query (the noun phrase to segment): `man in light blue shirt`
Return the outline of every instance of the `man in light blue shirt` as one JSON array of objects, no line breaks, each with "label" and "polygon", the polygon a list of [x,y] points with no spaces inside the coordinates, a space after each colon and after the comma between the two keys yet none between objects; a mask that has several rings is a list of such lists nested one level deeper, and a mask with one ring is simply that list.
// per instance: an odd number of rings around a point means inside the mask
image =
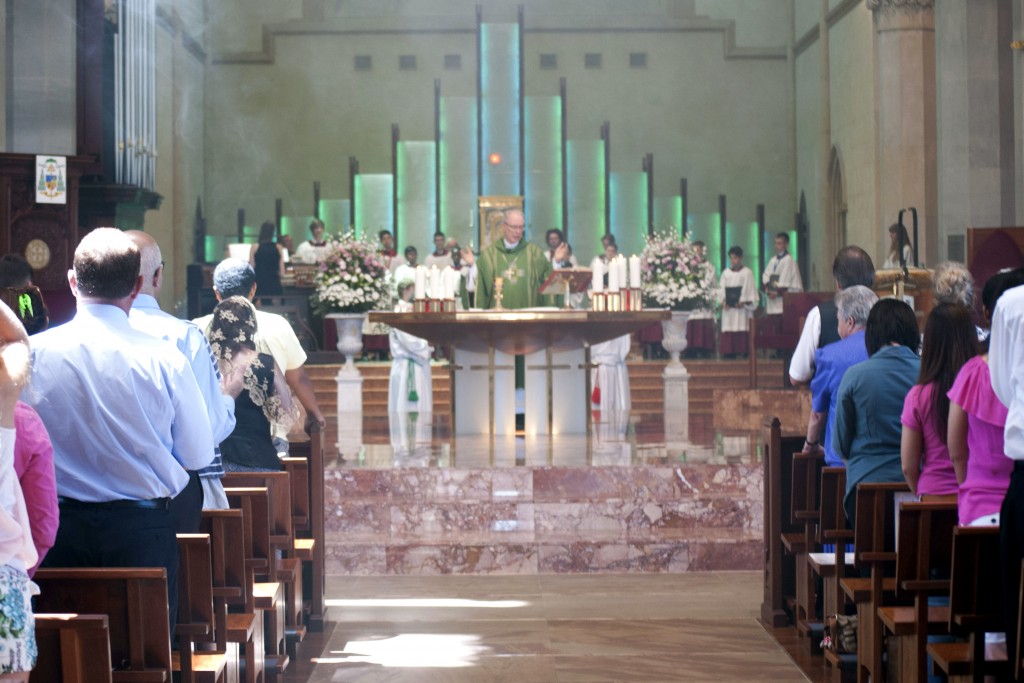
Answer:
[{"label": "man in light blue shirt", "polygon": [[127,315],[141,287],[139,251],[130,238],[115,228],[99,228],[86,235],[77,247],[68,281],[77,300],[77,312],[72,321],[32,337],[34,380],[27,398],[44,421],[53,445],[60,519],[56,542],[43,563],[49,567],[165,567],[167,574],[172,633],[176,619],[178,558],[177,543],[169,511],[169,501],[186,487],[189,471],[209,464],[214,443],[203,397],[185,358],[171,343],[133,330]]},{"label": "man in light blue shirt", "polygon": [[812,407],[804,450],[808,452],[824,448],[826,467],[841,467],[845,464],[833,447],[831,436],[834,429],[836,404],[839,386],[844,375],[849,368],[868,359],[864,330],[869,313],[878,298],[873,291],[863,285],[856,285],[839,291],[835,297],[838,322],[837,331],[841,340],[815,350],[815,375],[811,381]]},{"label": "man in light blue shirt", "polygon": [[[157,301],[163,285],[164,268],[160,247],[153,237],[142,231],[125,231],[140,250],[142,287],[129,312],[129,322],[134,329],[174,343],[185,356],[203,395],[215,445],[231,435],[235,425],[234,400],[222,393],[221,376],[209,344],[201,330],[191,322],[177,318],[161,310]],[[210,463],[199,471],[190,471],[190,482],[184,491],[172,501],[171,510],[178,533],[198,533],[202,509],[226,509],[228,504],[221,480],[224,473],[219,451],[216,445]]]}]

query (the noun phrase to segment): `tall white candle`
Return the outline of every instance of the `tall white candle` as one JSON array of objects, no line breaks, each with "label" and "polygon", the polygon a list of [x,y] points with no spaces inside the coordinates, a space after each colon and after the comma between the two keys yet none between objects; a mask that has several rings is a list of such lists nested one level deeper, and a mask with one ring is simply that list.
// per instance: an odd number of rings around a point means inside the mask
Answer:
[{"label": "tall white candle", "polygon": [[441,298],[442,294],[440,290],[440,272],[436,266],[430,267],[429,284],[429,297],[433,299]]},{"label": "tall white candle", "polygon": [[637,255],[633,255],[629,257],[630,288],[641,288],[641,274],[640,259]]},{"label": "tall white candle", "polygon": [[595,293],[602,293],[604,288],[604,273],[605,269],[604,262],[600,259],[596,259],[593,266],[592,273],[592,291]]},{"label": "tall white candle", "polygon": [[414,283],[415,284],[414,295],[416,299],[422,299],[426,298],[426,269],[422,266],[417,266],[415,270]]},{"label": "tall white candle", "polygon": [[620,288],[620,270],[614,258],[609,264],[608,292],[613,293],[618,293]]}]

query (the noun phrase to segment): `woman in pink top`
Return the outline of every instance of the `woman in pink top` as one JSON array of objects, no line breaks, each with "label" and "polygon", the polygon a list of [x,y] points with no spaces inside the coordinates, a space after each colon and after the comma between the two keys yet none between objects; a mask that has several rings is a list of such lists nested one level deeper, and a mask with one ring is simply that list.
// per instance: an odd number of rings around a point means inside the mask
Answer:
[{"label": "woman in pink top", "polygon": [[901,459],[904,476],[912,492],[919,496],[955,496],[958,492],[958,483],[946,444],[949,403],[947,394],[962,366],[977,353],[977,332],[968,309],[960,304],[941,304],[932,310],[925,327],[919,379],[906,397],[901,420],[902,424]]},{"label": "woman in pink top", "polygon": [[48,551],[54,544],[59,524],[59,511],[56,492],[52,445],[41,419],[31,407],[19,401],[16,405],[14,415],[16,432],[14,458],[14,466],[23,493],[31,527],[32,538],[38,557],[35,564],[27,571],[31,578]]},{"label": "woman in pink top", "polygon": [[[950,406],[948,426],[948,444],[950,455],[960,486],[958,511],[960,525],[998,526],[1001,506],[1008,487],[1014,461],[1004,455],[1004,428],[1008,410],[997,398],[992,388],[987,350],[965,364],[949,392]],[[982,300],[986,319],[990,320],[997,301],[1004,291],[1024,283],[1011,273],[999,273],[990,278],[983,289]]]}]

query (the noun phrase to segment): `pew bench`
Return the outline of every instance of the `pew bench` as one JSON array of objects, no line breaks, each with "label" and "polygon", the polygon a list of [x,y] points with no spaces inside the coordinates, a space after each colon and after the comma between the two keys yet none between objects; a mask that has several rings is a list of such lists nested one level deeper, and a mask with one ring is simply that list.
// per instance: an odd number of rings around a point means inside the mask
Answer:
[{"label": "pew bench", "polygon": [[180,673],[181,683],[227,683],[238,680],[237,647],[218,651],[203,651],[197,648],[198,643],[216,643],[216,620],[213,593],[212,570],[212,554],[209,534],[178,534],[179,567],[178,618],[176,629],[179,647],[172,652],[172,669]]},{"label": "pew bench", "polygon": [[229,643],[238,645],[245,683],[259,683],[264,680],[265,665],[263,612],[256,609],[252,590],[253,582],[252,575],[245,563],[243,514],[241,510],[205,510],[201,518],[201,530],[209,535],[213,562],[212,575],[214,602],[217,622],[216,641],[218,649],[225,649]]},{"label": "pew bench", "polygon": [[110,654],[113,667],[112,678],[113,683],[170,683],[172,676],[171,646],[166,571],[162,568],[119,569],[115,568],[79,568],[67,569],[47,568],[37,570],[34,579],[42,591],[36,598],[36,608],[41,612],[66,612],[70,610],[80,613],[107,615],[110,637]]},{"label": "pew bench", "polygon": [[955,527],[953,534],[952,569],[950,579],[950,631],[968,638],[964,641],[949,643],[928,643],[927,650],[933,661],[933,668],[945,674],[949,679],[980,680],[987,675],[1005,678],[1011,674],[1005,643],[986,644],[985,631],[997,632],[1003,629],[1003,594],[1000,567],[994,559],[1000,557],[999,529],[995,527]]},{"label": "pew bench", "polygon": [[112,670],[108,618],[106,614],[57,614],[37,613],[34,618],[38,651],[37,663],[30,675],[30,683],[112,683]]}]

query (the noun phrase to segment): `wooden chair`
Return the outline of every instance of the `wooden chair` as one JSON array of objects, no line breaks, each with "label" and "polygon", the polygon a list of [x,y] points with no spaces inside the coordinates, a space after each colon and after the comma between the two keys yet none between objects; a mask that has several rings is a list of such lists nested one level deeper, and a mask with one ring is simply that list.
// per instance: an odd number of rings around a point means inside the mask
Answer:
[{"label": "wooden chair", "polygon": [[269,502],[269,493],[266,487],[224,488],[231,508],[242,510],[246,565],[252,570],[254,578],[252,589],[255,607],[264,611],[265,674],[269,678],[283,673],[289,662],[285,644],[285,604],[282,584],[277,580],[277,560],[271,540]]},{"label": "wooden chair", "polygon": [[[791,467],[793,454],[801,450],[803,442],[802,437],[783,437],[779,418],[772,418],[766,426],[765,439],[763,443],[764,494],[764,538],[765,554],[763,572],[764,593],[761,608],[761,619],[767,626],[780,627],[789,623],[790,596],[796,595],[796,566],[793,555],[786,552],[783,540],[784,534],[798,535],[802,530],[802,525],[792,522],[787,513],[791,496],[792,474]],[[319,545],[323,536],[314,535]]]},{"label": "wooden chair", "polygon": [[246,566],[243,514],[241,510],[207,510],[202,513],[201,530],[211,537],[213,596],[217,622],[216,637],[217,648],[223,650],[230,644],[237,644],[244,667],[244,683],[258,683],[264,679],[265,660],[263,612],[256,608],[252,589],[254,581],[251,568]]},{"label": "wooden chair", "polygon": [[106,614],[52,614],[36,613],[35,618],[35,630],[38,653],[37,662],[30,675],[30,683],[112,683],[112,672],[108,618]]},{"label": "wooden chair", "polygon": [[[886,574],[894,567],[896,559],[895,516],[896,507],[895,500],[896,494],[909,493],[909,488],[905,482],[893,483],[867,483],[859,484],[856,491],[855,544],[855,564],[859,569],[870,571],[870,586],[867,603],[858,603],[858,634],[857,683],[867,683],[870,676],[875,681],[881,681],[884,675],[883,662],[883,632],[877,609],[883,604]],[[890,587],[895,588],[895,580],[891,579]]]},{"label": "wooden chair", "polygon": [[958,520],[956,503],[922,502],[905,502],[900,506],[897,545],[896,580],[897,597],[913,599],[913,607],[881,606],[878,611],[880,619],[887,631],[893,635],[898,653],[898,681],[923,683],[927,680],[926,647],[928,633],[948,633],[950,606],[928,606],[928,597],[934,595],[949,594],[949,577],[952,561],[952,536]]},{"label": "wooden chair", "polygon": [[38,569],[34,577],[42,592],[36,598],[36,609],[42,612],[74,612],[107,615],[110,637],[110,654],[114,669],[112,676],[113,683],[161,683],[171,680],[172,671],[166,572],[163,568],[112,569],[54,569]]},{"label": "wooden chair", "polygon": [[981,683],[987,674],[1001,680],[1009,676],[1010,670],[1005,643],[985,644],[985,631],[997,632],[1003,629],[1003,597],[1001,570],[998,561],[1000,547],[998,527],[956,527],[953,532],[953,551],[950,584],[950,631],[967,636],[967,641],[948,643],[928,643],[927,652],[932,658],[935,667],[942,671],[951,682],[972,680]]},{"label": "wooden chair", "polygon": [[[178,534],[179,569],[178,576],[178,620],[176,626],[179,648],[171,653],[173,669],[180,672],[182,683],[223,683],[229,679],[229,657],[227,651],[198,651],[195,647],[196,643],[215,642],[216,618],[214,608],[212,573],[212,560],[210,538],[208,534]],[[234,660],[233,667],[237,670],[237,658],[230,658]],[[230,675],[230,680],[235,680],[238,676]]]}]

